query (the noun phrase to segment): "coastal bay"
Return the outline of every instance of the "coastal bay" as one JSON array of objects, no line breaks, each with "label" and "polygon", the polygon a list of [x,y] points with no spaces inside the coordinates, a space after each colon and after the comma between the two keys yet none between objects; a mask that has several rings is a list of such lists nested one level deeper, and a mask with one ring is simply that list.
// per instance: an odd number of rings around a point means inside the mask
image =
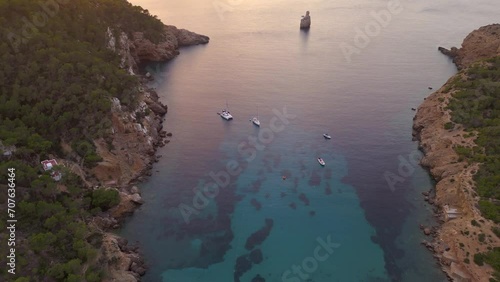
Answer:
[{"label": "coastal bay", "polygon": [[[244,273],[243,280],[261,276],[274,282],[292,265],[300,263],[314,247],[315,239],[324,232],[321,222],[336,222],[362,209],[365,221],[358,218],[349,222],[360,232],[369,234],[370,244],[366,237],[338,243],[349,248],[356,243],[366,242],[363,253],[375,254],[361,265],[372,265],[373,278],[365,271],[367,279],[406,281],[441,281],[446,279],[429,252],[420,244],[426,237],[418,225],[435,226],[433,206],[423,201],[422,193],[432,190],[434,184],[426,171],[410,160],[418,151],[418,145],[411,140],[412,112],[430,92],[428,86],[438,87],[457,71],[453,63],[437,51],[437,47],[458,45],[469,31],[494,20],[487,7],[495,7],[492,2],[472,7],[464,3],[401,3],[404,8],[400,15],[394,15],[390,24],[348,61],[339,46],[343,42],[354,46],[357,29],[363,30],[372,19],[370,13],[383,11],[388,6],[367,1],[355,7],[347,3],[315,4],[309,7],[313,23],[308,33],[299,33],[297,15],[304,15],[305,8],[298,3],[286,3],[290,10],[282,11],[283,2],[264,3],[257,1],[239,3],[221,16],[210,3],[190,3],[169,6],[145,2],[161,16],[211,36],[211,45],[201,49],[190,48],[169,64],[152,66],[160,81],[156,86],[163,102],[171,107],[165,123],[176,138],[159,153],[170,158],[156,164],[152,178],[143,186],[146,203],[128,223],[122,234],[130,239],[139,241],[152,267],[145,279],[149,281],[203,281],[207,277],[231,277],[238,267],[236,260],[246,252],[241,248],[249,235],[263,227],[266,218],[275,216],[273,228],[263,244],[264,261]],[[227,193],[219,194],[201,214],[202,218],[194,225],[185,223],[178,208],[181,203],[192,205],[195,187],[201,187],[210,181],[209,172],[223,171],[228,160],[235,160],[244,165],[243,173],[234,178]],[[250,163],[243,162],[237,145],[258,133],[248,121],[259,106],[260,121],[271,120],[274,109],[282,110],[284,106],[297,117]],[[338,281],[349,281],[349,272],[344,274],[341,259],[331,262],[310,275],[321,281],[327,277],[344,277]],[[348,191],[354,191],[359,205],[342,205],[343,211],[333,202]],[[227,101],[236,120],[225,124],[215,114]],[[325,156],[328,171],[318,170],[315,160],[318,155]],[[291,248],[298,248],[293,260],[285,261],[280,254]],[[388,172],[403,178],[392,188],[385,176]],[[411,164],[413,169],[399,173],[402,158]],[[324,143],[321,134],[327,132],[332,135],[332,143]],[[293,235],[278,232],[279,225],[293,231]],[[331,218],[321,218],[323,209]],[[465,19],[457,26],[456,17]],[[185,18],[185,11],[189,11],[191,18]],[[289,175],[284,183],[281,175]],[[301,218],[297,212],[310,217]],[[346,229],[348,234],[356,229]],[[300,247],[305,242],[311,245]]]},{"label": "coastal bay", "polygon": [[[488,0],[473,5],[467,1],[359,1],[311,2],[275,0],[161,2],[148,0],[71,1],[37,1],[1,3],[2,32],[8,39],[1,44],[3,68],[0,75],[5,91],[1,93],[0,162],[2,179],[0,183],[16,199],[20,223],[0,237],[15,242],[18,249],[2,250],[2,262],[9,258],[11,270],[19,266],[15,282],[44,279],[50,281],[105,281],[253,281],[493,281],[500,279],[498,164],[499,159],[497,82],[500,78],[500,27],[494,23],[496,3]],[[7,199],[0,195],[0,207],[7,208]],[[0,280],[12,274],[0,271]]]}]

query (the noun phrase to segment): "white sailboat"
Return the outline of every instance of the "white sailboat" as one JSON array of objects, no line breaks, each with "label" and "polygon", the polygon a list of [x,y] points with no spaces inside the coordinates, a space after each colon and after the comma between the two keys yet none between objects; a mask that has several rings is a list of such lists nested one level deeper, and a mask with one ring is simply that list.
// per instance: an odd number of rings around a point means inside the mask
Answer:
[{"label": "white sailboat", "polygon": [[233,117],[230,113],[228,108],[227,99],[226,101],[226,108],[224,109],[219,113],[218,113],[221,117],[222,118],[226,120],[232,120],[233,118]]},{"label": "white sailboat", "polygon": [[257,109],[257,116],[252,118],[251,120],[253,124],[259,127],[260,127],[260,122],[258,118],[258,107]]}]

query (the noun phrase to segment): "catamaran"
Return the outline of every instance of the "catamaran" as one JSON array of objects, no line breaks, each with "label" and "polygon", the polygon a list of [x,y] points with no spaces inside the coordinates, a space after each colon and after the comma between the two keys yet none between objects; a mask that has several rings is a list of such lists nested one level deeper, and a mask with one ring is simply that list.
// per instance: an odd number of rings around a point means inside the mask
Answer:
[{"label": "catamaran", "polygon": [[226,120],[232,120],[233,118],[233,117],[230,113],[228,108],[227,101],[226,102],[226,108],[224,109],[219,113],[218,113],[221,117],[222,118]]}]

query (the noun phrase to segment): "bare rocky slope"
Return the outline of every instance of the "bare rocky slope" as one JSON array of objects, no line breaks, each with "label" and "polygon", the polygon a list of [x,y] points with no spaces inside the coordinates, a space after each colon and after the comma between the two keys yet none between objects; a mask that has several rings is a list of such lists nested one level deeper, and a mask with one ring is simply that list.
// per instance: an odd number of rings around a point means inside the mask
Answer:
[{"label": "bare rocky slope", "polygon": [[[438,207],[443,224],[435,235],[433,242],[423,242],[427,247],[435,252],[435,256],[441,264],[444,270],[452,281],[489,281],[494,270],[488,265],[479,266],[473,262],[473,254],[481,252],[487,252],[488,248],[500,246],[499,238],[490,230],[495,224],[491,221],[484,219],[477,208],[478,197],[474,190],[475,185],[473,176],[481,164],[463,162],[453,148],[457,145],[473,147],[476,134],[469,134],[463,130],[463,126],[457,125],[452,129],[445,129],[445,124],[451,121],[450,111],[446,108],[453,94],[450,85],[457,76],[463,76],[465,72],[460,72],[448,80],[446,84],[427,98],[420,106],[414,118],[413,133],[414,137],[419,140],[420,147],[424,154],[421,164],[429,169],[431,174],[437,182],[435,190],[434,204]],[[500,55],[500,24],[495,24],[483,27],[470,33],[463,42],[461,48],[451,48],[450,50],[440,47],[439,50],[452,58],[460,70],[464,70],[476,61],[493,57]],[[459,213],[457,218],[447,220],[448,215],[446,207],[456,208]],[[485,234],[486,244],[479,242],[478,237],[481,233]]]}]

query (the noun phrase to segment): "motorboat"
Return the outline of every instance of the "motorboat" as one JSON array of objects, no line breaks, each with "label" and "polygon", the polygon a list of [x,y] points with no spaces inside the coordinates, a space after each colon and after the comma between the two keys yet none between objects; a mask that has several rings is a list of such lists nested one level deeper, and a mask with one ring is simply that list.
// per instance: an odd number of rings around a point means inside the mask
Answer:
[{"label": "motorboat", "polygon": [[325,133],[324,135],[323,133],[323,137],[326,139],[331,139],[331,136],[329,134]]},{"label": "motorboat", "polygon": [[325,161],[321,158],[319,158],[317,159],[321,166],[325,166],[326,165]]}]

